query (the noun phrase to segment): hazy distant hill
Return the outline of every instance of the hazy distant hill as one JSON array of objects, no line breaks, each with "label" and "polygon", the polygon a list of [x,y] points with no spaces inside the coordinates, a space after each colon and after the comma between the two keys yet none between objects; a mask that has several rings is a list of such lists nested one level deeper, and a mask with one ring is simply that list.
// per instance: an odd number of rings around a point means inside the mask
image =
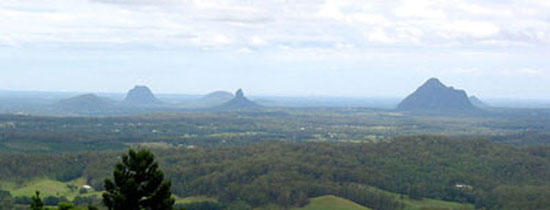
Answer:
[{"label": "hazy distant hill", "polygon": [[74,97],[70,98],[61,100],[55,104],[56,108],[62,109],[64,111],[84,113],[87,112],[100,112],[107,111],[105,110],[114,107],[114,102],[107,98],[100,97],[94,94],[85,94]]},{"label": "hazy distant hill", "polygon": [[224,91],[216,91],[211,93],[210,93],[202,97],[201,100],[214,101],[222,101],[226,102],[234,98],[234,96],[232,93]]},{"label": "hazy distant hill", "polygon": [[126,104],[138,106],[146,106],[162,104],[160,100],[156,98],[150,89],[146,86],[138,86],[140,85],[136,86],[128,92],[124,101]]},{"label": "hazy distant hill", "polygon": [[452,87],[448,87],[443,84],[436,78],[431,78],[421,86],[417,90],[407,97],[398,105],[397,109],[405,111],[427,111],[431,112],[446,111],[472,111],[477,110],[470,101],[465,91],[455,89]]},{"label": "hazy distant hill", "polygon": [[214,92],[213,92],[196,99],[187,101],[181,105],[184,107],[187,108],[205,108],[218,106],[229,101],[235,97],[232,93],[224,91],[216,91]]},{"label": "hazy distant hill", "polygon": [[219,110],[239,110],[254,109],[258,109],[262,107],[261,105],[255,104],[257,103],[251,101],[245,97],[243,92],[242,89],[240,89],[236,91],[234,98],[227,102],[221,105],[214,108],[214,109]]},{"label": "hazy distant hill", "polygon": [[490,106],[482,101],[478,98],[475,96],[470,96],[469,99],[472,104],[473,105],[478,108],[489,108]]}]

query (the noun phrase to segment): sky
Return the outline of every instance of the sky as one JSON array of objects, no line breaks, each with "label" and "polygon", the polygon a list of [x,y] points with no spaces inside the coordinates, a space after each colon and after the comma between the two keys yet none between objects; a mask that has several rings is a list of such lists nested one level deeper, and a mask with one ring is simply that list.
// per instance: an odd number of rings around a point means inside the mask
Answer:
[{"label": "sky", "polygon": [[216,90],[233,91],[240,88],[253,95],[301,96],[404,97],[430,77],[439,77],[442,82],[482,98],[550,99],[550,0],[475,0],[390,0],[197,0],[0,0],[0,90],[11,90],[99,92],[125,92],[136,84],[147,85],[156,93],[204,94]]}]

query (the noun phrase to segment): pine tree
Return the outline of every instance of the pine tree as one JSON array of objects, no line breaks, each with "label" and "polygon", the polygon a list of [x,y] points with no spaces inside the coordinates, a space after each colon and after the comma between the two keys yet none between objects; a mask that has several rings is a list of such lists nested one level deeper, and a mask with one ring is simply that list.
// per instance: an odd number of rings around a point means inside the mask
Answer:
[{"label": "pine tree", "polygon": [[136,152],[131,148],[127,155],[122,155],[122,161],[117,164],[113,172],[114,180],[105,179],[105,192],[103,195],[103,201],[109,210],[140,210],[144,209],[149,210],[171,210],[175,200],[171,195],[170,187],[172,182],[164,179],[164,175],[158,164],[154,159],[154,155],[150,151],[143,149]]},{"label": "pine tree", "polygon": [[36,191],[34,196],[31,197],[32,201],[30,205],[30,209],[33,210],[42,210],[44,207],[44,203],[40,197],[40,192],[38,191]]}]

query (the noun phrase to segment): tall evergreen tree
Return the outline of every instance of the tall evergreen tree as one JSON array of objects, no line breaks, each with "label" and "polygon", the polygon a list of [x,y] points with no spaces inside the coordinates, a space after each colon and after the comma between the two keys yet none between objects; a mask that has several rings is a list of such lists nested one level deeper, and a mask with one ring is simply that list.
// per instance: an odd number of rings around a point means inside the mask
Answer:
[{"label": "tall evergreen tree", "polygon": [[44,207],[44,203],[40,197],[40,192],[38,191],[36,191],[34,196],[32,196],[32,200],[30,205],[30,209],[33,210],[42,210]]},{"label": "tall evergreen tree", "polygon": [[143,149],[137,151],[130,149],[127,155],[122,155],[122,161],[117,163],[113,173],[114,181],[107,179],[105,181],[105,192],[103,195],[103,201],[109,210],[171,210],[175,200],[172,196],[170,190],[171,182],[164,179],[164,174],[154,159],[154,155],[150,151]]}]

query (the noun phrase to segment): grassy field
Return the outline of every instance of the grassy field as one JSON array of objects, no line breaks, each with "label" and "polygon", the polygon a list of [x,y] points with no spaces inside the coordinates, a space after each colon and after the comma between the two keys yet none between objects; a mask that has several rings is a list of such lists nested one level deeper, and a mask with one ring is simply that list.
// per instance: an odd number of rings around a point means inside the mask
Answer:
[{"label": "grassy field", "polygon": [[375,189],[385,193],[386,193],[395,197],[405,204],[405,210],[422,210],[426,209],[433,210],[473,210],[475,209],[473,205],[468,203],[460,203],[433,199],[425,198],[421,200],[416,200],[410,199],[405,195],[403,199],[399,198],[402,197],[398,194],[378,189]]},{"label": "grassy field", "polygon": [[314,198],[311,199],[310,203],[306,206],[302,208],[297,208],[294,210],[370,210],[370,209],[353,202],[342,198],[331,195],[325,195],[327,196],[322,196]]},{"label": "grassy field", "polygon": [[[77,179],[69,182],[61,182],[50,179],[44,178],[34,180],[20,184],[13,182],[1,181],[0,186],[4,189],[9,190],[13,196],[32,196],[37,190],[41,192],[42,197],[53,196],[63,196],[70,200],[77,196],[101,196],[101,192],[92,191],[82,194],[79,191],[86,182],[84,178]],[[360,205],[346,199],[331,195],[327,195],[310,199],[310,204],[302,208],[297,208],[294,210],[368,210],[369,208]],[[400,200],[405,204],[405,210],[419,210],[426,209],[449,210],[474,210],[473,205],[432,199],[414,200],[404,197],[406,198]],[[182,198],[176,197],[176,202],[181,204],[186,203],[210,201],[217,202],[216,198],[198,196]],[[399,199],[399,195],[394,193],[380,190],[380,192],[392,195]],[[267,206],[261,209],[277,209],[277,207],[271,208]],[[70,185],[78,187],[76,188],[71,188]]]},{"label": "grassy field", "polygon": [[469,204],[465,204],[453,202],[444,201],[440,200],[428,199],[419,200],[403,199],[403,203],[405,204],[405,210],[421,210],[425,209],[442,210],[472,210],[474,209],[473,205]]},{"label": "grassy field", "polygon": [[[9,191],[14,196],[32,196],[36,191],[40,191],[40,195],[43,197],[52,196],[63,196],[70,200],[77,196],[93,196],[95,195],[100,196],[101,192],[91,190],[86,193],[81,193],[79,192],[82,186],[86,184],[86,180],[82,178],[78,179],[68,182],[63,182],[57,181],[50,179],[45,178],[43,179],[37,179],[27,182],[20,184],[12,182],[5,182],[7,181],[0,182],[0,186]],[[69,187],[72,185],[74,187]]]},{"label": "grassy field", "polygon": [[192,196],[194,197],[190,197],[182,198],[176,197],[176,204],[182,204],[198,202],[216,202],[218,201],[214,198],[212,198],[201,196]]},{"label": "grassy field", "polygon": [[[78,179],[68,182],[63,182],[57,181],[50,179],[45,178],[41,179],[36,179],[22,184],[18,184],[13,182],[5,182],[7,181],[0,182],[0,186],[9,191],[14,196],[32,196],[36,191],[40,191],[42,197],[53,196],[63,196],[70,200],[77,196],[93,196],[95,195],[100,196],[101,192],[94,191],[92,190],[86,193],[81,194],[79,191],[82,187],[82,186],[86,184],[86,180],[82,178]],[[71,188],[71,185],[76,187]]]},{"label": "grassy field", "polygon": [[[84,178],[77,179],[69,182],[63,182],[57,181],[50,179],[45,178],[41,179],[37,179],[27,182],[20,184],[13,182],[4,181],[0,181],[0,187],[3,189],[9,190],[13,196],[32,196],[36,191],[40,191],[41,197],[54,196],[63,196],[70,200],[77,196],[99,196],[100,198],[102,192],[98,191],[90,191],[87,193],[81,194],[79,191],[86,182]],[[182,198],[176,197],[176,203],[180,204],[196,202],[203,202],[208,201],[213,202],[217,202],[217,199],[201,196],[195,196],[191,197]],[[70,185],[77,186],[77,189],[69,187]]]},{"label": "grassy field", "polygon": [[[322,196],[311,199],[310,204],[302,208],[297,208],[293,210],[366,210],[370,208],[365,207],[353,202],[336,196],[330,195],[326,196]],[[435,210],[472,210],[474,209],[473,205],[469,204],[465,204],[431,199],[415,200],[405,198],[401,200],[405,205],[405,210],[422,210],[426,209]]]}]

